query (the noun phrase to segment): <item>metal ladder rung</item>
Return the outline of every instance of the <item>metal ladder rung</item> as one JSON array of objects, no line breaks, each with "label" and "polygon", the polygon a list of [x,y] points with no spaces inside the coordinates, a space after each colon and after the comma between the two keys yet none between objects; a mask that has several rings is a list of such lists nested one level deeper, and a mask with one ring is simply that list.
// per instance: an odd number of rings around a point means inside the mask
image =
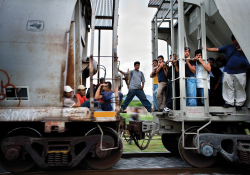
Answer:
[{"label": "metal ladder rung", "polygon": [[192,135],[190,134],[197,135],[197,133],[183,133],[185,134],[189,134]]}]

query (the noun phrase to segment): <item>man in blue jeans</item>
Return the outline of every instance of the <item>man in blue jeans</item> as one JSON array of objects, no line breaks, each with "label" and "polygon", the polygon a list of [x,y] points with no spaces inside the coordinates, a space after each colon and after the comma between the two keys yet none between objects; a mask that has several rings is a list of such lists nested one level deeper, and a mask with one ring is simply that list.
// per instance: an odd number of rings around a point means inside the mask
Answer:
[{"label": "man in blue jeans", "polygon": [[145,80],[143,73],[140,71],[139,70],[140,66],[140,62],[139,61],[135,61],[137,62],[134,62],[134,70],[130,71],[130,76],[129,91],[121,107],[120,112],[124,112],[124,111],[132,100],[134,96],[137,96],[142,103],[144,107],[149,111],[147,112],[152,112],[151,104],[147,99],[145,94],[143,90],[144,86]]},{"label": "man in blue jeans", "polygon": [[[195,68],[196,62],[190,59],[190,51],[191,51],[189,47],[185,47],[184,52],[186,61],[185,68],[185,77],[187,78],[186,81],[186,97],[196,97],[197,92],[196,87],[196,81],[195,77],[196,67]],[[186,101],[186,106],[197,106],[197,99],[195,98],[187,98]]]},{"label": "man in blue jeans", "polygon": [[158,111],[158,105],[156,95],[157,95],[158,83],[158,74],[156,74],[156,71],[158,67],[158,60],[153,60],[153,64],[154,68],[150,76],[151,79],[152,77],[153,81],[153,93],[154,105],[155,111]]}]

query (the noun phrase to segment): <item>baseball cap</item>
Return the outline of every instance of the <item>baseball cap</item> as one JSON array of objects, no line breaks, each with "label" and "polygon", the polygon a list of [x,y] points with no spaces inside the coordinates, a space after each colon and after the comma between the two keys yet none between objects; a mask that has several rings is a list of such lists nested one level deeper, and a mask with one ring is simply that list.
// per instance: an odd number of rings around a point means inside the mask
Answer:
[{"label": "baseball cap", "polygon": [[74,90],[69,86],[64,86],[64,92],[72,92]]},{"label": "baseball cap", "polygon": [[185,47],[184,50],[189,50],[187,51],[191,52],[191,49],[189,47]]},{"label": "baseball cap", "polygon": [[77,89],[80,90],[85,90],[87,88],[83,85],[79,85]]}]

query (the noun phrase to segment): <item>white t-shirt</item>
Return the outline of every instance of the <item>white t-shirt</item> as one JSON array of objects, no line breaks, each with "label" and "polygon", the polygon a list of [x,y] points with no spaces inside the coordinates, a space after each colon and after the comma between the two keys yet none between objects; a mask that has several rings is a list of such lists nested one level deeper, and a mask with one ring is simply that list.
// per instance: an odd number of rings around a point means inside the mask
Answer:
[{"label": "white t-shirt", "polygon": [[[196,63],[196,78],[203,78],[203,74],[204,66],[203,68],[202,64],[200,64]],[[204,84],[202,79],[198,79],[196,80],[197,88],[204,88]],[[207,76],[208,75],[207,79],[208,89],[210,89],[210,75],[208,72]]]}]

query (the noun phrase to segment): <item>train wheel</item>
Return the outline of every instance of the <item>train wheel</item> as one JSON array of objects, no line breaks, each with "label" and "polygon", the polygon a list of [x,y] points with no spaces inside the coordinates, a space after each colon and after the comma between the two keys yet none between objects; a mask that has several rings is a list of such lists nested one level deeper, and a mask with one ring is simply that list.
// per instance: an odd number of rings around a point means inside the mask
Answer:
[{"label": "train wheel", "polygon": [[[196,149],[184,149],[182,143],[182,137],[180,137],[178,146],[179,152],[182,158],[191,165],[195,167],[201,168],[205,168],[210,166],[214,164],[216,160],[216,157],[212,156],[211,157],[207,157],[198,153]],[[185,143],[185,147],[194,147],[193,140],[194,135],[192,134],[188,134],[184,136]],[[195,127],[187,130],[186,132],[196,132],[198,128],[199,127]],[[210,131],[209,130],[205,128],[206,129],[201,130],[200,133],[210,133]]]},{"label": "train wheel", "polygon": [[178,143],[180,135],[181,134],[163,134],[162,137],[162,142],[165,148],[169,151],[174,154],[178,154],[179,153],[178,150]]},{"label": "train wheel", "polygon": [[[32,168],[35,164],[35,163],[31,157],[22,146],[16,145],[18,146],[13,146],[8,149],[6,153],[4,153],[1,149],[0,152],[0,164],[4,169],[13,173],[19,173],[27,171]],[[11,131],[5,136],[1,142],[1,146],[3,141],[3,140],[8,137],[19,136],[41,137],[40,133],[35,130],[31,128],[18,128]]]},{"label": "train wheel", "polygon": [[[108,169],[110,168],[118,162],[122,154],[123,148],[123,144],[121,138],[119,138],[119,148],[114,150],[106,151],[96,150],[97,154],[99,154],[99,157],[98,155],[94,157],[90,154],[87,155],[85,159],[86,163],[92,168],[101,170],[102,169]],[[116,147],[117,147],[117,139],[118,135],[116,131],[111,128],[107,127],[102,127],[102,129],[104,133],[104,135],[109,135],[113,137],[115,145],[113,146]],[[85,135],[101,134],[99,128],[94,128]],[[105,148],[105,144],[103,141],[103,148]]]}]

